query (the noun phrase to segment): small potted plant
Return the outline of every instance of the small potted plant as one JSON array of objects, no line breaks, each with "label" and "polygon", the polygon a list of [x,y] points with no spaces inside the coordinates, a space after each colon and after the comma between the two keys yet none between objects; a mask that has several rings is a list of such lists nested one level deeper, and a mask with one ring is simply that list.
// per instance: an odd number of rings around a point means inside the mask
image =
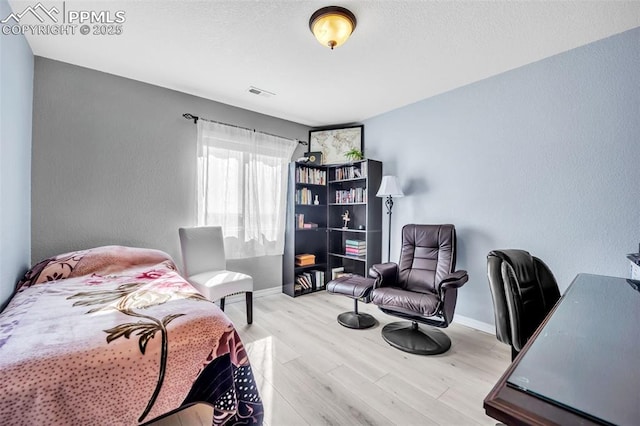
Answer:
[{"label": "small potted plant", "polygon": [[352,161],[356,161],[363,160],[364,156],[362,151],[355,148],[352,148],[343,155],[349,160]]}]

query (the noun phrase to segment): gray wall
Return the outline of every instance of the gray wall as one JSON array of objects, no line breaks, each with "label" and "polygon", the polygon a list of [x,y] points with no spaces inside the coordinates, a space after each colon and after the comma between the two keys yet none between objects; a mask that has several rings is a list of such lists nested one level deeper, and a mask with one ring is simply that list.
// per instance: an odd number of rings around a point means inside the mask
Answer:
[{"label": "gray wall", "polygon": [[[30,224],[31,207],[30,203],[31,171],[32,102],[33,98],[33,54],[24,36],[8,35],[0,35],[0,225],[0,307],[10,297],[17,281],[29,266],[30,262],[31,241]],[[0,16],[4,17],[12,12],[6,0],[0,0]]]},{"label": "gray wall", "polygon": [[[110,244],[156,248],[167,252],[181,265],[177,228],[195,224],[196,126],[181,116],[186,112],[217,120],[302,140],[308,139],[308,127],[163,88],[36,56],[35,67],[32,202],[33,261],[62,252]],[[254,276],[256,290],[281,285],[281,256],[230,262],[230,266]]]},{"label": "gray wall", "polygon": [[397,200],[394,206],[392,237],[392,258],[399,256],[400,228],[405,223],[454,223],[458,232],[459,255],[458,268],[469,270],[470,280],[460,291],[457,313],[487,323],[493,323],[493,309],[486,276],[486,254],[494,248],[523,248],[547,262],[564,290],[577,273],[583,272],[628,277],[627,253],[637,251],[640,232],[640,34],[638,28],[365,121],[367,156],[384,161],[385,174],[397,174],[408,196]]}]

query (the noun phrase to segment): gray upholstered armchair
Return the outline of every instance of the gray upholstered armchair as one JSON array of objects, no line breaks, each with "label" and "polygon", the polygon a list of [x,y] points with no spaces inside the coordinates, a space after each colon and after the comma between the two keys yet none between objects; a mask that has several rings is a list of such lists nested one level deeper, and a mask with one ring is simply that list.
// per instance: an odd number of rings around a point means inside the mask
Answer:
[{"label": "gray upholstered armchair", "polygon": [[451,347],[451,341],[445,333],[432,327],[419,329],[418,323],[441,328],[447,327],[453,318],[457,296],[457,289],[468,281],[467,271],[454,271],[456,260],[456,234],[454,225],[412,225],[404,225],[402,232],[403,240],[399,264],[389,263],[373,265],[369,274],[376,279],[371,301],[384,313],[406,319],[412,322],[396,322],[386,325],[382,331],[382,336],[390,345],[407,352],[426,355],[446,352]]}]

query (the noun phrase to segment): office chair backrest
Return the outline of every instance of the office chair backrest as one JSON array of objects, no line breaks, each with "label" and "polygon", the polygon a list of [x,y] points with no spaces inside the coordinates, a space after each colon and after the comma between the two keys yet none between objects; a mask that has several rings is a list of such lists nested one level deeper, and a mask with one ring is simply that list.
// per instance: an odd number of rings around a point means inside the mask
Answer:
[{"label": "office chair backrest", "polygon": [[399,264],[399,282],[406,290],[425,293],[438,293],[436,286],[444,276],[454,271],[456,259],[455,254],[456,235],[454,226],[449,224],[443,225],[422,225],[410,224],[404,226],[402,231],[403,241]]},{"label": "office chair backrest", "polygon": [[539,259],[522,250],[496,250],[489,253],[487,257],[488,276],[494,307],[497,339],[502,342],[511,345],[515,351],[519,352],[559,299],[560,294],[556,280],[546,264]]},{"label": "office chair backrest", "polygon": [[223,236],[221,227],[206,227],[180,228],[179,231],[185,276],[192,276],[203,272],[221,270],[226,270],[226,260],[225,256]]}]

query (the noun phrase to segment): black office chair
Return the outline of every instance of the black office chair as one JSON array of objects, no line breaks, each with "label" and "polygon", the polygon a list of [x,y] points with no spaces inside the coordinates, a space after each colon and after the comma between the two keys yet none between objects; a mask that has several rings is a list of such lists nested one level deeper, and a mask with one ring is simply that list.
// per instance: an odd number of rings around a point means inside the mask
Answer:
[{"label": "black office chair", "polygon": [[496,335],[499,341],[510,345],[512,349],[512,361],[517,355],[553,307],[560,297],[558,286],[552,273],[545,263],[523,250],[496,250],[490,252],[487,257],[488,277],[494,308],[496,328]]},{"label": "black office chair", "polygon": [[407,352],[424,355],[440,354],[447,351],[451,345],[451,341],[445,333],[432,327],[420,329],[418,323],[444,328],[452,321],[457,297],[457,289],[467,282],[468,278],[467,272],[462,270],[454,272],[456,260],[456,233],[453,225],[412,225],[404,225],[402,232],[403,242],[399,264],[391,263],[373,265],[369,274],[376,279],[371,302],[377,305],[381,311],[387,314],[410,320],[411,322],[393,322],[382,328],[382,337],[390,345]]}]

